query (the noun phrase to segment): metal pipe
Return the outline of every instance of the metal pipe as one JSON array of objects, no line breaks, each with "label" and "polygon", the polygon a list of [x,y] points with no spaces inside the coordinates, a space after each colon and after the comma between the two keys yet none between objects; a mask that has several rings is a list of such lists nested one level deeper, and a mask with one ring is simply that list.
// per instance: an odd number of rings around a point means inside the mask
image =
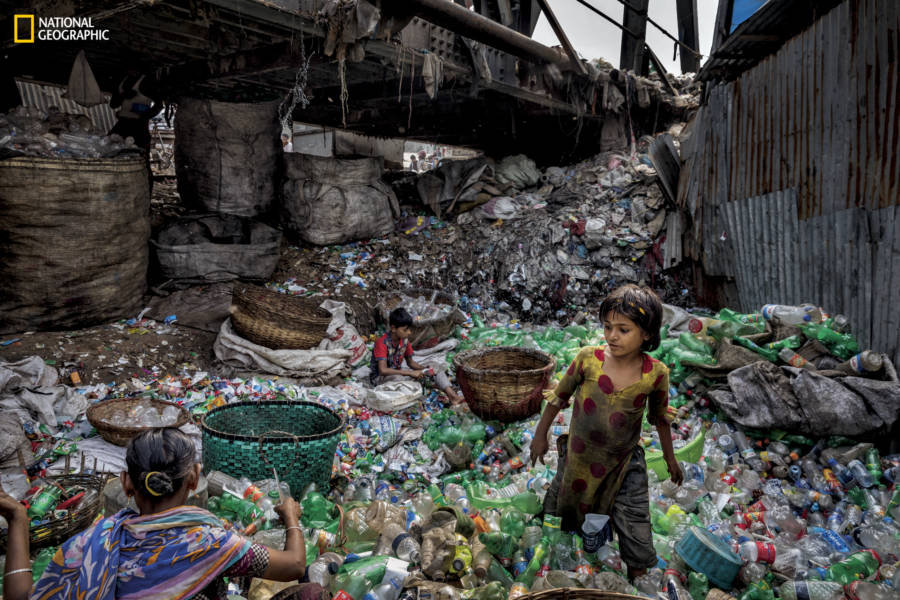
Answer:
[{"label": "metal pipe", "polygon": [[405,12],[421,18],[468,38],[478,41],[497,49],[533,62],[558,64],[569,66],[571,60],[565,55],[497,22],[471,11],[451,0],[406,0],[404,4]]}]

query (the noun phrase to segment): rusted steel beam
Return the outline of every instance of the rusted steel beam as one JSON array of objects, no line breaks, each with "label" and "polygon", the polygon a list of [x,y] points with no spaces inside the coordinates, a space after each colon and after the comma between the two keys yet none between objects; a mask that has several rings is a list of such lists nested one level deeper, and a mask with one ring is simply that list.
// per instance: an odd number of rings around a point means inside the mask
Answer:
[{"label": "rusted steel beam", "polygon": [[581,74],[586,75],[587,71],[586,67],[582,64],[578,55],[555,16],[549,4],[548,0],[538,0],[541,7],[550,25],[569,57],[573,65],[577,65],[577,69]]},{"label": "rusted steel beam", "polygon": [[[434,24],[451,30],[458,34],[529,61],[539,63],[548,63],[569,66],[571,61],[567,56],[524,35],[497,22],[471,11],[460,5],[446,0],[403,0],[399,7],[403,11],[426,20]],[[580,69],[575,65],[571,65],[573,69]]]}]

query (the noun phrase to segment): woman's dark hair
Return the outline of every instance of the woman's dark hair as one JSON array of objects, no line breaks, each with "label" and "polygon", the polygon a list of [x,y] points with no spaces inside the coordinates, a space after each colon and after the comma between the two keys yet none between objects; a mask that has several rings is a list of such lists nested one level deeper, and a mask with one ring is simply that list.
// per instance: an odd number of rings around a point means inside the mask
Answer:
[{"label": "woman's dark hair", "polygon": [[412,317],[405,308],[399,307],[392,311],[389,316],[389,325],[396,327],[409,327],[413,325],[413,319]]},{"label": "woman's dark hair", "polygon": [[177,428],[169,427],[148,430],[139,434],[129,442],[126,452],[126,462],[129,476],[136,490],[145,498],[154,499],[170,496],[180,490],[186,477],[195,465],[195,448],[191,439]]},{"label": "woman's dark hair", "polygon": [[610,313],[617,313],[623,315],[637,324],[640,329],[649,335],[650,339],[642,343],[641,349],[646,352],[652,351],[658,348],[660,344],[660,330],[662,322],[663,307],[660,298],[650,287],[627,284],[612,291],[602,302],[600,306],[600,318],[602,323]]}]

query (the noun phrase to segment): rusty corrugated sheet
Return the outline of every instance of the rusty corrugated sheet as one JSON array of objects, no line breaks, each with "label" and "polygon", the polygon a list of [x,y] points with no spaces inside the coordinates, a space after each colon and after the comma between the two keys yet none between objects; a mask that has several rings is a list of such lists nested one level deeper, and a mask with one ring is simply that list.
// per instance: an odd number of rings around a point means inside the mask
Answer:
[{"label": "rusty corrugated sheet", "polygon": [[24,105],[37,107],[45,110],[52,106],[56,106],[63,112],[74,114],[84,114],[90,117],[95,127],[104,132],[108,132],[114,126],[116,119],[114,112],[107,103],[88,108],[66,99],[61,96],[66,92],[66,87],[52,84],[16,79],[16,83]]},{"label": "rusty corrugated sheet", "polygon": [[687,176],[682,179],[678,201],[693,215],[692,252],[701,260],[706,274],[735,277],[743,310],[757,310],[766,302],[798,303],[808,301],[849,316],[863,345],[889,354],[900,365],[900,157],[900,129],[898,97],[900,82],[900,3],[877,0],[846,0],[738,79],[711,87],[685,150]]}]

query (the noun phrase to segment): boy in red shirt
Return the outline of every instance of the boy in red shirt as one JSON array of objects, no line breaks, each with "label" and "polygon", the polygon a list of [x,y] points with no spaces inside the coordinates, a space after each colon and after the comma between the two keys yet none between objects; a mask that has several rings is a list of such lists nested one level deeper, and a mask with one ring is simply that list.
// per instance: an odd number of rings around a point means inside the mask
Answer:
[{"label": "boy in red shirt", "polygon": [[[409,341],[413,320],[408,311],[401,307],[392,311],[389,316],[389,331],[375,341],[370,367],[370,383],[375,386],[397,377],[410,377],[417,380],[425,378],[432,381],[433,385],[446,394],[453,405],[463,401],[454,391],[444,368],[426,367],[413,360],[413,350]],[[402,368],[404,360],[410,369]]]}]

